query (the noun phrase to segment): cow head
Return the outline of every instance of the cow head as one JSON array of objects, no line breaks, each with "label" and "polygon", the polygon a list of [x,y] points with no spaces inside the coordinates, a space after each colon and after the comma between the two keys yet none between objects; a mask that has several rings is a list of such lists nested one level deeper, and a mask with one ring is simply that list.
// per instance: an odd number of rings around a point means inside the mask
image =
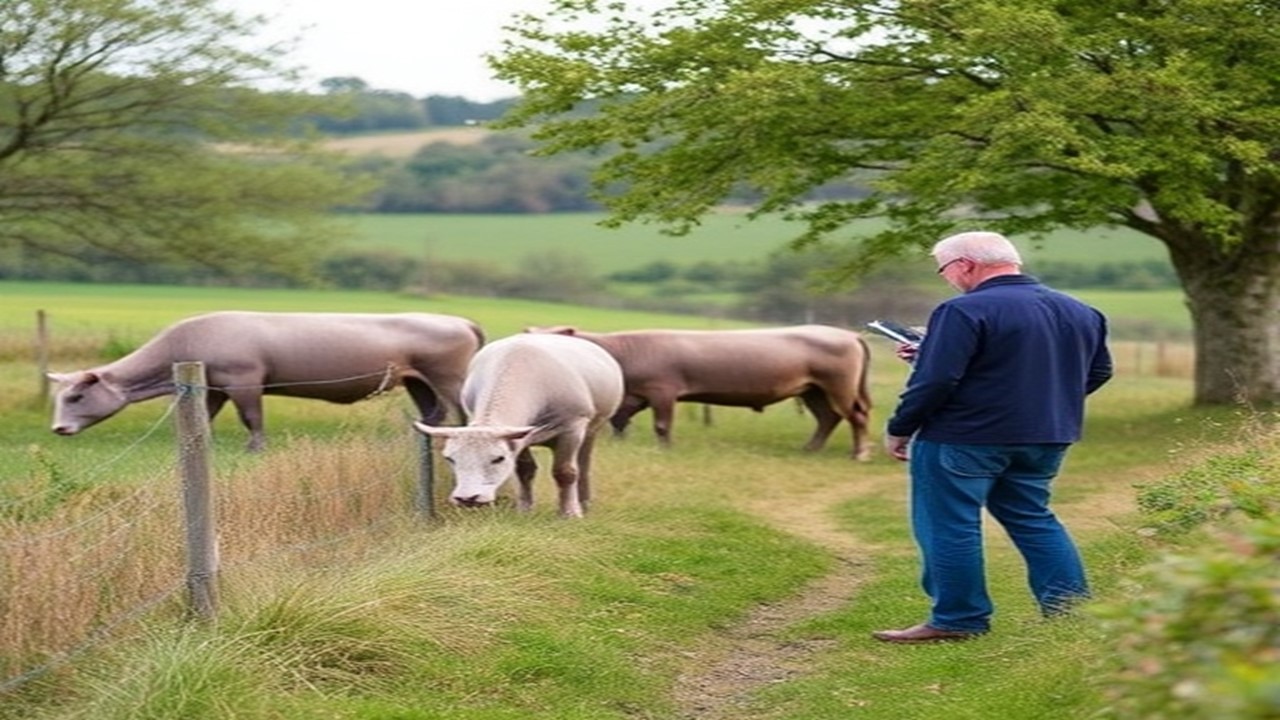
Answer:
[{"label": "cow head", "polygon": [[70,436],[114,415],[128,404],[128,398],[122,388],[105,376],[92,371],[70,373],[48,373],[47,377],[60,386],[55,396],[54,417],[51,429],[56,434]]},{"label": "cow head", "polygon": [[534,426],[507,427],[496,426],[440,427],[414,421],[414,428],[426,435],[445,439],[441,454],[449,465],[454,476],[455,484],[449,500],[456,506],[480,506],[492,504],[499,489],[514,472],[518,454],[530,445],[538,428]]}]

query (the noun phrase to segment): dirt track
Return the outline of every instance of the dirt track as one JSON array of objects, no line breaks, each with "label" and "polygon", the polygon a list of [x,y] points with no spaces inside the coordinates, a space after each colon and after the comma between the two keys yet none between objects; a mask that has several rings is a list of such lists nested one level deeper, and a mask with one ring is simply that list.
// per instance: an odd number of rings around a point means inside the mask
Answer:
[{"label": "dirt track", "polygon": [[828,548],[837,558],[835,570],[812,583],[798,595],[781,602],[760,606],[743,620],[686,654],[686,671],[677,679],[674,694],[680,720],[729,720],[741,717],[741,707],[756,690],[806,672],[812,655],[830,645],[830,641],[795,641],[784,637],[782,631],[797,622],[842,607],[853,598],[867,574],[865,559],[873,547],[861,544],[837,527],[828,510],[844,501],[875,490],[878,482],[841,484],[840,489],[814,488],[807,495],[788,496],[785,503],[774,498],[758,499],[747,508],[780,529]]}]

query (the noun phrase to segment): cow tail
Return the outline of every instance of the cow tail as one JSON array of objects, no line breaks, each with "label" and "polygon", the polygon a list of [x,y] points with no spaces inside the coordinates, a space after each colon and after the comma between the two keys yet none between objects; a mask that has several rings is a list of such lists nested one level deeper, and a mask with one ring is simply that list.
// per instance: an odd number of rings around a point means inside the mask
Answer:
[{"label": "cow tail", "polygon": [[487,339],[483,330],[479,324],[474,322],[470,322],[470,328],[477,341],[477,348],[483,347],[486,343]]}]

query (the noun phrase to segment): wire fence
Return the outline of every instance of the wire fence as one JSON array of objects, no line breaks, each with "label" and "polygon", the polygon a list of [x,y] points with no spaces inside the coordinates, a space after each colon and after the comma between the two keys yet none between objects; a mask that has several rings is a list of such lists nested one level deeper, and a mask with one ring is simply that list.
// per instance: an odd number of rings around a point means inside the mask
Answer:
[{"label": "wire fence", "polygon": [[[180,399],[179,394],[160,417],[119,452],[66,483],[76,491],[49,488],[11,503],[0,516],[0,694],[13,692],[112,638],[119,638],[155,622],[180,622],[189,614],[185,586],[183,482],[177,447],[145,472],[120,469],[125,459],[140,452],[153,456]],[[386,427],[334,439],[293,438],[286,450],[220,463],[211,483],[217,531],[217,556],[222,582],[234,594],[236,579],[288,565],[308,566],[372,548],[382,536],[422,516],[422,463],[432,461],[401,410],[380,420],[399,429],[401,445],[388,446]]]},{"label": "wire fence", "polygon": [[1109,344],[1117,374],[1144,377],[1192,378],[1194,374],[1195,356],[1193,347],[1187,343],[1152,341],[1114,341]]},{"label": "wire fence", "polygon": [[[178,403],[177,395],[162,416],[121,449],[68,482],[0,503],[0,694],[13,691],[113,637],[119,637],[149,622],[180,622],[184,614],[183,502],[179,489],[181,476],[176,449],[144,473],[122,469],[125,460],[145,451],[153,455]],[[346,553],[357,553],[431,506],[421,484],[424,463],[432,463],[402,411],[383,420],[401,429],[403,444],[393,451],[382,439],[354,434],[340,441],[294,438],[287,450],[222,467],[213,480],[221,575],[231,587],[236,577],[289,563],[312,564]],[[1191,378],[1195,359],[1189,344],[1123,341],[1111,343],[1118,375]],[[390,378],[390,368],[368,374]],[[388,388],[385,380],[374,395]]]}]

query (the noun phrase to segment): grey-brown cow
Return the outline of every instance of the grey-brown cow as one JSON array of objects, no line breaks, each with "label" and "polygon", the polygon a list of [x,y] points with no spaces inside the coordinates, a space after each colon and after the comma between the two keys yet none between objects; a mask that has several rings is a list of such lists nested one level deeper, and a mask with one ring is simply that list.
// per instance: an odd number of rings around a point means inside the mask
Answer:
[{"label": "grey-brown cow", "polygon": [[852,458],[865,461],[872,455],[867,431],[871,401],[866,381],[870,354],[865,340],[857,332],[824,325],[803,325],[787,327],[715,331],[653,329],[595,334],[564,326],[526,329],[530,332],[572,335],[600,345],[618,361],[624,372],[626,399],[611,421],[616,432],[623,432],[633,415],[652,406],[654,431],[664,445],[670,444],[675,402],[682,401],[761,409],[790,397],[799,397],[817,420],[816,430],[803,448],[812,452],[821,448],[842,419],[849,421],[852,431]]},{"label": "grey-brown cow", "polygon": [[195,360],[205,364],[209,418],[215,417],[229,399],[249,433],[248,450],[257,451],[265,444],[262,396],[266,394],[318,399],[336,403],[353,403],[403,384],[424,420],[439,421],[452,411],[460,415],[459,396],[467,365],[485,339],[480,327],[466,318],[437,314],[275,313],[228,311],[194,316],[166,328],[134,352],[110,364],[65,374],[50,373],[48,377],[61,385],[56,397],[52,430],[59,435],[73,435],[113,415],[130,404],[175,392],[172,364]]}]

